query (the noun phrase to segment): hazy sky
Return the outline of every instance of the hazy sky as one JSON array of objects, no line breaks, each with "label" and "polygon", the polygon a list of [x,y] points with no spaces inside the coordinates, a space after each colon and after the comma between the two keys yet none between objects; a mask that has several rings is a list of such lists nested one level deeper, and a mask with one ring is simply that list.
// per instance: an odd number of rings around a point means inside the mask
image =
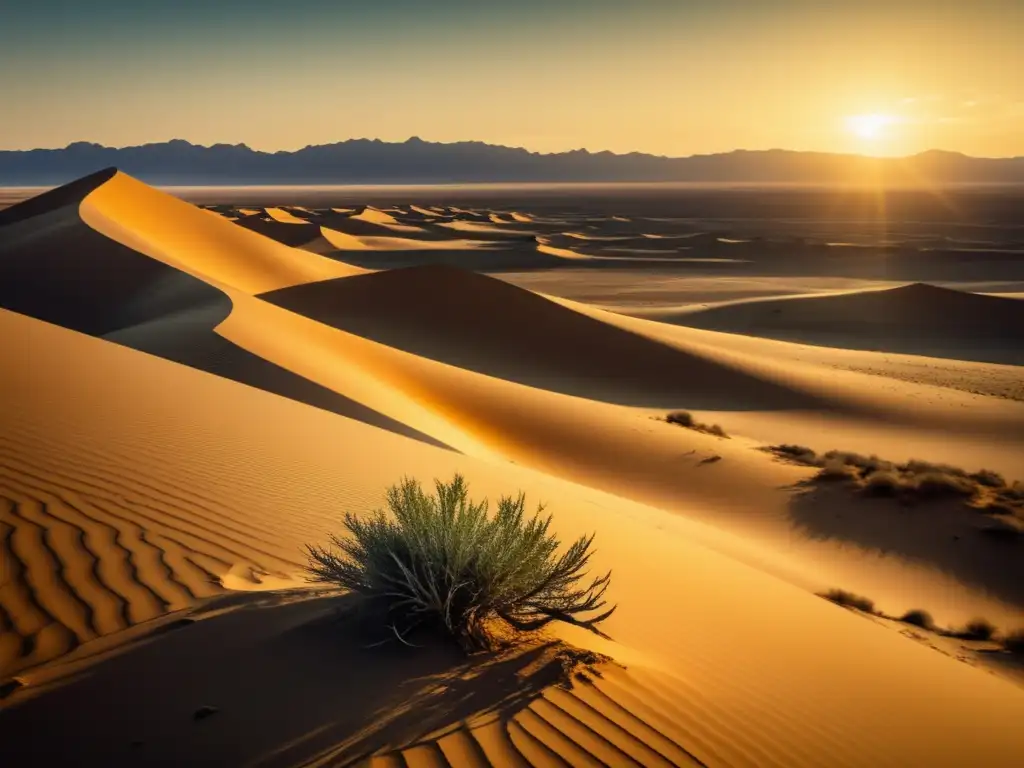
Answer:
[{"label": "hazy sky", "polygon": [[745,149],[785,148],[901,155],[935,147],[986,156],[1024,155],[1024,0],[859,0],[505,0],[273,0],[146,0],[0,0],[0,149],[55,147],[82,139],[117,146],[180,138],[201,144],[242,142],[264,150],[291,149],[357,137],[403,140],[412,135],[435,141],[478,140],[552,152],[576,148],[678,155]]}]

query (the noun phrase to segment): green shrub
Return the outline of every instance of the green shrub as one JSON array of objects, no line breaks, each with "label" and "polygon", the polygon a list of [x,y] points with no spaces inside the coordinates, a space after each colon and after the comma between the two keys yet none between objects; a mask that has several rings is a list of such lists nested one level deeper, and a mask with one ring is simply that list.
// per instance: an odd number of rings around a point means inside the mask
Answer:
[{"label": "green shrub", "polygon": [[470,502],[467,484],[458,473],[448,485],[435,480],[436,494],[428,496],[417,481],[408,478],[388,489],[386,497],[392,520],[381,509],[365,521],[347,512],[343,521],[350,534],[348,538],[331,537],[332,550],[308,545],[309,573],[314,581],[336,584],[349,590],[371,605],[385,627],[403,642],[413,628],[434,628],[457,641],[467,651],[486,649],[493,645],[488,625],[499,619],[519,631],[533,631],[557,620],[581,626],[601,634],[596,625],[610,616],[616,607],[605,609],[604,595],[610,580],[610,572],[584,586],[580,583],[592,553],[593,535],[581,537],[559,556],[560,541],[548,531],[552,517],[540,518],[541,507],[529,520],[524,516],[525,496],[500,498],[495,516],[488,517],[488,501]]},{"label": "green shrub", "polygon": [[833,589],[820,595],[826,599],[841,606],[854,608],[867,613],[874,613],[874,602],[868,598],[840,589]]}]

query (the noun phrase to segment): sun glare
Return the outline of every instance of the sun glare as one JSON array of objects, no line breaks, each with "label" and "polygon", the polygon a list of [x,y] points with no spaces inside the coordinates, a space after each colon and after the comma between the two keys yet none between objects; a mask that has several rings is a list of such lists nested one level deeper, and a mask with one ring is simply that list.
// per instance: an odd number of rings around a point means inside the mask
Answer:
[{"label": "sun glare", "polygon": [[862,139],[871,140],[879,139],[884,135],[886,126],[893,122],[893,118],[886,115],[878,114],[865,114],[848,117],[846,121],[847,126],[850,131]]}]

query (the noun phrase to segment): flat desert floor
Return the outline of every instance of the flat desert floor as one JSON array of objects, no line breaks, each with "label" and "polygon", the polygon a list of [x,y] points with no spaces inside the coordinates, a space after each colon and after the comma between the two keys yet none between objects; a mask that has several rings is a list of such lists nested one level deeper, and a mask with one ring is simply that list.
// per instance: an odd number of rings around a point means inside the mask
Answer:
[{"label": "flat desert floor", "polygon": [[[0,745],[5,765],[442,766],[1018,766],[1024,764],[1024,663],[1007,638],[1024,628],[1024,485],[1024,396],[1024,230],[1016,219],[1020,190],[878,193],[801,190],[509,189],[156,189],[110,168],[55,190],[0,194],[0,558]],[[461,472],[478,498],[525,492],[528,504],[544,503],[563,542],[595,532],[594,572],[612,571],[607,639],[565,625],[497,654],[466,657],[450,647],[365,646],[348,618],[349,597],[305,582],[305,547],[340,532],[344,513],[370,514],[402,476],[443,481]],[[921,473],[911,499],[849,472],[859,458],[804,459],[833,450],[883,457],[888,475]],[[561,673],[576,648],[608,657],[568,684]],[[831,589],[869,597],[874,609],[860,610],[821,597]],[[665,419],[678,410],[720,430],[692,429]],[[982,617],[995,628],[991,638],[961,631]]]}]

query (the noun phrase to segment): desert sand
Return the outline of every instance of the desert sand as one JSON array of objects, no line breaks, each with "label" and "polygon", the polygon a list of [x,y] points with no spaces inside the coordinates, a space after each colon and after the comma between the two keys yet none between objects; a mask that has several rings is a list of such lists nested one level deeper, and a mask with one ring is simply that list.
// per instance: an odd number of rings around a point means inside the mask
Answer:
[{"label": "desert sand", "polygon": [[[1024,627],[1024,536],[987,536],[991,525],[1024,526],[1013,514],[995,515],[947,501],[909,507],[811,481],[814,472],[761,450],[779,442],[938,462],[1024,480],[1024,378],[1019,357],[1024,317],[1015,266],[942,261],[938,283],[815,264],[806,241],[793,254],[758,234],[706,232],[695,222],[649,217],[398,201],[391,205],[301,204],[301,200],[210,202],[204,209],[110,169],[0,211],[0,547],[0,744],[15,764],[394,765],[1015,766],[1024,763],[1024,677],[999,643],[960,641],[835,605],[815,594],[835,587],[866,595],[889,617],[920,607],[950,629],[984,616],[1004,632]],[[369,514],[401,476],[446,479],[465,474],[475,496],[527,493],[528,504],[544,502],[563,541],[596,531],[595,572],[614,571],[610,597],[620,608],[603,626],[611,640],[563,626],[496,656],[466,657],[451,647],[364,647],[345,621],[348,597],[305,582],[303,546],[339,532],[344,511]],[[569,688],[559,684],[560,662],[569,647],[592,650],[610,658]],[[679,408],[725,429],[722,437],[665,423]]]}]

